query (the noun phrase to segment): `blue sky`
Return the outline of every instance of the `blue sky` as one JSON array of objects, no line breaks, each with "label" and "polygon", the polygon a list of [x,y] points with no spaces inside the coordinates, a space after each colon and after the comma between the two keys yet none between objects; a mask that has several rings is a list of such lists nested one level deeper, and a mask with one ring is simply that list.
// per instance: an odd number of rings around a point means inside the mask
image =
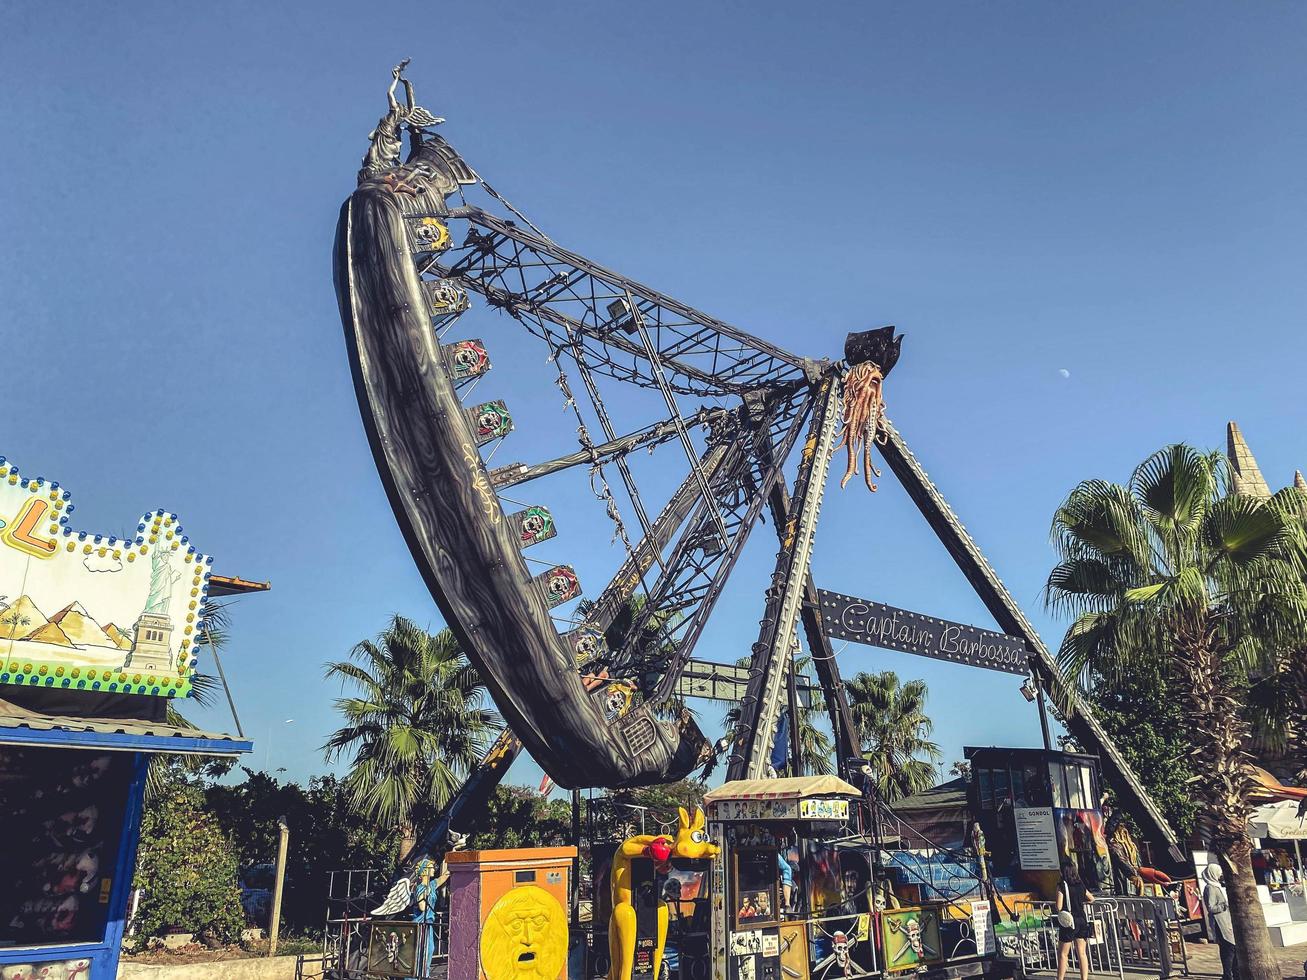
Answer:
[{"label": "blue sky", "polygon": [[[1302,274],[1307,199],[1306,8],[1294,3],[988,4],[491,4],[365,11],[359,4],[6,4],[0,14],[0,112],[7,148],[0,202],[0,322],[9,395],[0,453],[73,489],[83,529],[118,532],[155,506],[175,510],[220,573],[273,581],[273,592],[238,602],[227,666],[246,728],[260,743],[254,760],[302,777],[325,769],[318,749],[335,722],[322,666],[397,613],[439,624],[385,502],[357,415],[329,272],[333,225],[383,102],[390,65],[408,55],[420,102],[449,120],[444,132],[476,167],[561,243],[802,354],[838,356],[846,331],[894,322],[909,336],[887,394],[895,422],[1051,644],[1064,628],[1040,607],[1051,510],[1081,478],[1123,478],[1149,451],[1176,439],[1220,446],[1226,420],[1238,418],[1273,484],[1307,463],[1301,396],[1307,280]],[[874,498],[855,487],[828,493],[814,570],[821,585],[980,625],[993,624],[890,476]],[[1038,722],[1011,678],[853,646],[841,655],[844,671],[890,668],[929,681],[937,737],[951,761],[965,744],[1036,744]],[[731,661],[752,643],[774,546],[762,528],[699,653]],[[553,399],[524,391],[537,352],[514,346],[481,391],[512,395],[532,414]],[[613,552],[566,555],[595,582]],[[223,710],[196,719],[229,729]],[[539,773],[520,765],[513,777],[534,784]]]}]

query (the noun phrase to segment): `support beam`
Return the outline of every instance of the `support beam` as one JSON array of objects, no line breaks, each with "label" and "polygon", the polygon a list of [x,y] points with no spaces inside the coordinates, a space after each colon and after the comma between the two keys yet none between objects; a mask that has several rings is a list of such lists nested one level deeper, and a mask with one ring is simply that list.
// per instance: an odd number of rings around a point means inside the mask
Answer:
[{"label": "support beam", "polygon": [[1037,683],[1051,694],[1055,708],[1061,708],[1061,718],[1070,733],[1086,751],[1099,753],[1105,770],[1123,790],[1122,806],[1158,840],[1168,845],[1173,859],[1182,860],[1177,837],[1141,783],[1071,683],[1064,678],[1054,658],[964,526],[888,419],[882,420],[882,428],[888,438],[882,449],[887,463],[1003,631],[1024,638],[1030,651]]},{"label": "support beam", "polygon": [[[516,485],[579,465],[601,464],[639,449],[654,446],[678,437],[678,430],[673,420],[665,420],[654,425],[628,434],[589,449],[584,449],[538,464],[513,463],[491,470],[488,475],[492,486],[497,490]],[[711,425],[727,418],[731,414],[727,409],[702,410],[686,421],[694,425]]]},{"label": "support beam", "polygon": [[[823,694],[830,724],[834,734],[837,772],[842,779],[849,780],[848,761],[861,756],[860,740],[853,722],[839,668],[829,639],[822,629],[816,585],[810,570],[805,577],[801,621],[808,647]],[[783,530],[789,523],[791,510],[788,488],[781,482],[777,482],[768,501],[778,535],[783,535]]]},{"label": "support beam", "polygon": [[[793,644],[809,570],[818,514],[824,492],[839,411],[839,377],[831,372],[821,382],[814,394],[815,410],[795,482],[794,511],[784,528],[758,640],[753,646],[752,673],[728,763],[727,780],[764,778],[772,740],[781,709],[786,674],[793,657]],[[763,489],[770,496],[770,487]]]}]

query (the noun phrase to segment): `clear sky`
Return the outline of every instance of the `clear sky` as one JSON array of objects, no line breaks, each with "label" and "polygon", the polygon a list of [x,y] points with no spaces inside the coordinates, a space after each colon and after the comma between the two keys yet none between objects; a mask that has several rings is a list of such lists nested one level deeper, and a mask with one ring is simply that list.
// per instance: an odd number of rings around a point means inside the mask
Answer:
[{"label": "clear sky", "polygon": [[[175,511],[218,572],[273,582],[273,591],[237,603],[227,666],[246,728],[260,743],[254,760],[300,777],[325,769],[318,748],[336,721],[322,667],[397,612],[439,625],[385,501],[358,419],[329,271],[333,227],[383,103],[390,65],[408,56],[419,97],[472,164],[563,244],[802,354],[838,357],[846,331],[895,322],[909,338],[888,390],[891,416],[1052,645],[1065,627],[1042,612],[1039,592],[1052,559],[1046,536],[1053,507],[1083,477],[1123,478],[1149,451],[1174,440],[1221,446],[1225,421],[1237,418],[1275,486],[1307,463],[1302,404],[1307,216],[1307,8],[1301,4],[756,3],[363,5],[358,3],[68,4],[0,5],[0,112],[6,147],[0,193],[0,328],[7,369],[0,453],[73,489],[83,529],[118,533],[155,506]],[[815,567],[821,585],[984,626],[993,624],[889,475],[875,498],[856,488],[828,493]],[[1036,744],[1037,722],[1012,678],[853,646],[840,656],[846,672],[885,667],[929,681],[936,734],[950,762],[965,744]],[[699,653],[733,661],[753,640],[774,543],[755,544]],[[480,389],[534,411],[552,394],[526,395],[512,359]],[[603,557],[566,551],[566,526],[555,553],[586,568]],[[230,730],[224,710],[197,713],[201,724]],[[513,778],[534,784],[539,773],[522,764]]]}]

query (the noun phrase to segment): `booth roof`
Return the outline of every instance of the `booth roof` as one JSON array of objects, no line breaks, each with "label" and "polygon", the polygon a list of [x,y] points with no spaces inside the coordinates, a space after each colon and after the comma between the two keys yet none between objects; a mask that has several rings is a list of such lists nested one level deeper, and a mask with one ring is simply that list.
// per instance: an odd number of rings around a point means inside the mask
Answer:
[{"label": "booth roof", "polygon": [[41,714],[0,699],[0,745],[22,745],[128,751],[150,753],[197,754],[232,757],[252,751],[252,742],[232,736],[140,720],[125,719],[78,718]]},{"label": "booth roof", "polygon": [[861,795],[857,789],[834,775],[819,775],[770,779],[740,780],[728,782],[704,795],[707,803],[729,800],[776,799],[800,799],[822,796],[838,796],[857,797]]}]

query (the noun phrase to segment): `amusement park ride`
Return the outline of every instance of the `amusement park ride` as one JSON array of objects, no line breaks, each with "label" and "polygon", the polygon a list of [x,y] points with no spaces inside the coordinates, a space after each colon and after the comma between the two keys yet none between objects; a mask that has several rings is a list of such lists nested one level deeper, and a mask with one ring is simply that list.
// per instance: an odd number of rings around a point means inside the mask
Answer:
[{"label": "amusement park ride", "polygon": [[[876,604],[819,590],[810,571],[814,538],[832,456],[844,455],[846,484],[859,470],[872,490],[874,446],[1006,634],[955,647],[951,660],[1029,676],[1081,748],[1097,755],[1123,806],[1150,838],[1175,846],[1172,832],[887,415],[880,390],[898,359],[902,340],[892,326],[848,335],[842,361],[796,355],[559,246],[504,200],[435,130],[442,121],[416,104],[402,65],[394,69],[387,114],[373,132],[357,187],[342,208],[335,245],[335,283],[363,421],[397,521],[442,616],[489,687],[508,727],[406,861],[376,915],[403,914],[422,887],[422,872],[443,860],[451,833],[471,830],[476,811],[523,750],[561,787],[634,787],[680,780],[715,752],[681,703],[685,676],[704,666],[691,656],[751,533],[766,513],[781,539],[732,739],[723,747],[729,787],[766,779],[779,721],[795,703],[794,656],[801,635],[812,657],[837,744],[838,786],[778,793],[774,812],[799,836],[848,824],[848,782],[861,782],[858,745],[829,636],[880,643],[865,626]],[[499,355],[517,354],[529,344],[574,418],[578,443],[546,459],[492,465],[496,451],[530,420],[514,417],[513,397],[469,398]],[[536,564],[526,549],[556,536],[549,492],[537,480],[567,471],[584,475],[610,521],[588,525],[595,541],[610,536],[623,547],[612,579],[559,628],[556,609],[583,596],[576,570],[565,563]],[[839,943],[800,969],[775,950],[788,933],[737,941],[739,923],[714,935],[714,974],[723,977],[729,944],[732,980],[754,980],[753,956],[762,975],[854,975]],[[712,803],[708,832],[729,835],[733,863],[750,853],[727,814],[760,814],[766,788]],[[463,330],[473,295],[522,330],[498,348]],[[917,956],[933,941],[915,920],[897,925]],[[658,450],[658,479],[641,476],[634,454]],[[581,552],[587,527],[565,527],[561,541]],[[638,411],[643,417],[619,428],[616,418]],[[715,864],[716,895],[721,896],[722,868]],[[531,501],[511,501],[530,486]]]}]

